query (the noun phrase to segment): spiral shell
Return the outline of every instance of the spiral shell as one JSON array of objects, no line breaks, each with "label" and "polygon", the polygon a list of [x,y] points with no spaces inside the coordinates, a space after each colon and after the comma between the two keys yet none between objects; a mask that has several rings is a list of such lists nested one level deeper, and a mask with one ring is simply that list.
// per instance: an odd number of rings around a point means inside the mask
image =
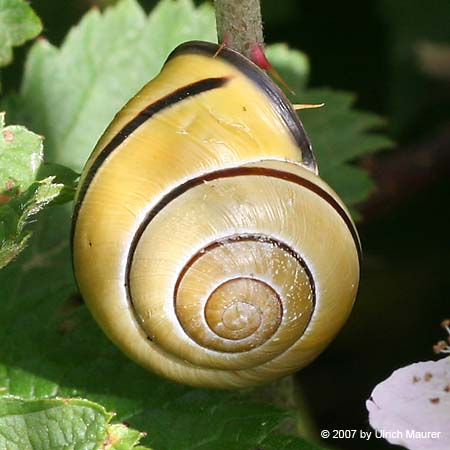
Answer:
[{"label": "spiral shell", "polygon": [[106,334],[136,362],[168,378],[196,386],[235,388],[254,385],[289,374],[313,360],[333,338],[348,317],[356,295],[359,278],[359,241],[353,222],[338,196],[319,177],[309,141],[289,102],[264,73],[239,54],[225,48],[216,59],[217,45],[197,42],[180,45],[169,58],[158,77],[146,85],[113,120],[88,161],[80,182],[74,214],[73,255],[76,278],[85,301]]}]

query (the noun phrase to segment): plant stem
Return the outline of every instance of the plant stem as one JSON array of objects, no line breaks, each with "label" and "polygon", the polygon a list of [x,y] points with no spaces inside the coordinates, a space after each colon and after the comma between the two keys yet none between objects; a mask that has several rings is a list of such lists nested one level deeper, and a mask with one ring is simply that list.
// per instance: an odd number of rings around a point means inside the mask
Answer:
[{"label": "plant stem", "polygon": [[264,41],[263,36],[260,0],[215,0],[216,21],[217,25],[218,41],[248,57],[251,57],[251,49],[258,45],[263,48]]},{"label": "plant stem", "polygon": [[283,434],[292,434],[299,435],[304,438],[311,441],[317,441],[317,428],[315,424],[310,410],[302,392],[302,388],[298,380],[293,375],[289,375],[254,391],[255,392],[255,400],[261,401],[262,400],[272,403],[284,409],[298,412],[298,416],[284,422],[279,431]]}]

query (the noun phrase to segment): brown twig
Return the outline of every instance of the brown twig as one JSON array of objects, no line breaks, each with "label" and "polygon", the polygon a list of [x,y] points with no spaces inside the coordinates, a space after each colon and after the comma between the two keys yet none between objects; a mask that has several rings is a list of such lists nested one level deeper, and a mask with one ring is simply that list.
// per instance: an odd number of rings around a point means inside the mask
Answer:
[{"label": "brown twig", "polygon": [[250,58],[252,49],[258,47],[263,48],[264,41],[263,36],[262,22],[260,4],[260,0],[215,0],[215,5],[218,39],[219,43],[224,43],[229,47],[237,51]]}]

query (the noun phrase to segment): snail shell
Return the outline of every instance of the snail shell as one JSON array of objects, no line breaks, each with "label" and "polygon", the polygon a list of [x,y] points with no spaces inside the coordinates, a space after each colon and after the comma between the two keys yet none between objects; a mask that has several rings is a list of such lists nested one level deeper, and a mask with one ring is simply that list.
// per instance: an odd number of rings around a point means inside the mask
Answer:
[{"label": "snail shell", "polygon": [[296,371],[316,357],[334,337],[351,311],[359,281],[359,242],[356,229],[345,206],[329,186],[317,176],[317,167],[309,140],[289,101],[263,71],[234,51],[224,48],[216,58],[217,45],[201,42],[184,43],[172,52],[159,75],[147,85],[119,112],[98,143],[86,165],[80,181],[73,218],[73,259],[76,278],[87,305],[107,335],[129,356],[143,366],[165,377],[199,387],[238,388],[259,384]]}]

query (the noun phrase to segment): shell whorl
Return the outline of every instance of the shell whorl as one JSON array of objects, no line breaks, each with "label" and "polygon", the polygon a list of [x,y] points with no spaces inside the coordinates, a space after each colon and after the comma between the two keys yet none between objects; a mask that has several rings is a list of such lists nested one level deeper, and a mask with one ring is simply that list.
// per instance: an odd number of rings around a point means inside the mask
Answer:
[{"label": "shell whorl", "polygon": [[[310,319],[314,306],[314,289],[311,275],[301,258],[285,245],[266,236],[260,235],[239,235],[220,239],[195,253],[181,270],[173,285],[173,311],[168,311],[168,302],[163,299],[156,308],[155,298],[146,294],[144,284],[138,284],[143,290],[130,288],[130,297],[139,321],[151,339],[170,353],[205,367],[227,369],[244,369],[267,362],[283,352],[300,338]],[[170,321],[173,321],[171,332],[172,339],[164,339]],[[130,286],[144,275],[137,268],[135,277],[130,282]],[[149,301],[153,305],[152,316],[146,315]]]},{"label": "shell whorl", "polygon": [[146,85],[112,122],[87,164],[81,180],[74,214],[73,254],[76,277],[88,307],[110,338],[138,363],[166,377],[193,385],[226,388],[250,386],[288,374],[307,364],[324,349],[344,323],[355,299],[359,277],[359,240],[350,215],[335,193],[318,177],[309,142],[287,100],[265,75],[243,58],[226,49],[222,58],[210,58],[208,46],[196,43],[174,52],[158,78]]}]

